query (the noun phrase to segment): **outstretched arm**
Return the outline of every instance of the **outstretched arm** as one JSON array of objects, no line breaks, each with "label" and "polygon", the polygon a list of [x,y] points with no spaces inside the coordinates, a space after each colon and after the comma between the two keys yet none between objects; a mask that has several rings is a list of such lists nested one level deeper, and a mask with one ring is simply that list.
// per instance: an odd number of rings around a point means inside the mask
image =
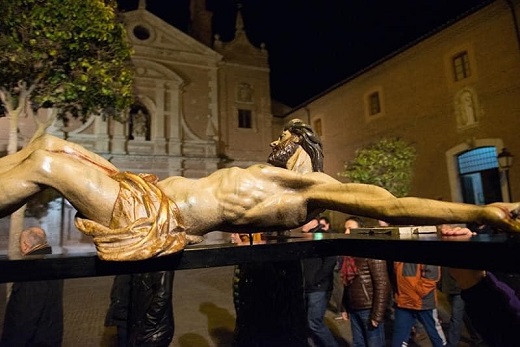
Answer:
[{"label": "outstretched arm", "polygon": [[384,189],[370,185],[346,183],[329,184],[317,184],[307,189],[308,200],[310,205],[356,215],[364,216],[388,221],[394,224],[431,224],[435,225],[447,223],[462,223],[475,222],[481,224],[486,224],[505,231],[515,231],[520,232],[520,221],[517,217],[520,210],[520,203],[498,203],[482,206],[411,197],[397,198]]},{"label": "outstretched arm", "polygon": [[258,228],[262,230],[291,229],[305,224],[316,211],[326,209],[388,221],[394,224],[433,224],[477,222],[505,230],[520,231],[520,221],[515,218],[515,211],[519,208],[519,204],[498,203],[485,206],[457,203],[410,197],[397,198],[384,189],[373,185],[349,183],[342,183],[323,173],[314,172],[306,174],[301,174],[285,169],[262,165],[256,165],[245,169],[233,168],[219,170],[207,177],[187,182],[178,178],[167,179],[159,183],[159,187],[178,204],[186,223],[189,233],[201,235],[213,230],[233,231]]}]

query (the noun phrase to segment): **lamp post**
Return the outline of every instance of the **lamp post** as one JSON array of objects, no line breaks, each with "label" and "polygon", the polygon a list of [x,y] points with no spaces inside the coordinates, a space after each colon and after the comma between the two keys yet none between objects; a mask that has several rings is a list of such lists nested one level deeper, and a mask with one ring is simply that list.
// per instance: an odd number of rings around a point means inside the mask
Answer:
[{"label": "lamp post", "polygon": [[509,171],[512,165],[513,159],[514,156],[504,147],[500,153],[498,154],[497,158],[499,166],[500,169],[505,172],[506,178],[506,184],[507,182],[509,201],[513,201],[509,177]]}]

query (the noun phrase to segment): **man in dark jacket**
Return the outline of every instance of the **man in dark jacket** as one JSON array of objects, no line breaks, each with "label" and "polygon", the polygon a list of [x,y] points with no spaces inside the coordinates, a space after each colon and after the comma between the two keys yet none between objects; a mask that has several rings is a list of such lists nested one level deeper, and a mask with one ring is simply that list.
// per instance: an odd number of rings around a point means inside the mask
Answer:
[{"label": "man in dark jacket", "polygon": [[128,337],[127,332],[129,303],[130,297],[130,292],[131,274],[122,274],[114,277],[110,295],[110,304],[105,319],[105,326],[115,326],[117,329],[117,347],[128,347]]},{"label": "man in dark jacket", "polygon": [[110,298],[110,305],[105,320],[105,326],[116,326],[118,334],[118,346],[142,347],[168,347],[173,338],[174,332],[174,323],[172,299],[174,271],[162,271],[161,272],[139,273],[128,275],[119,275],[114,278]]},{"label": "man in dark jacket", "polygon": [[324,317],[328,302],[330,298],[333,286],[333,271],[336,264],[336,256],[326,257],[306,259],[302,260],[303,271],[305,283],[305,294],[307,310],[307,319],[311,337],[314,343],[318,347],[336,347],[337,343],[334,337],[324,322]]},{"label": "man in dark jacket", "polygon": [[174,323],[172,299],[174,271],[160,271],[147,273],[133,274],[131,279],[130,298],[130,304],[128,328],[128,335],[129,345],[133,347],[141,346],[152,347],[165,347],[169,345],[173,338],[174,332]]},{"label": "man in dark jacket", "polygon": [[[13,283],[12,290],[6,309],[1,346],[61,346],[63,331],[63,280],[55,280],[51,281],[42,281]],[[20,250],[22,255],[52,254],[52,249],[47,243],[45,231],[38,227],[32,227],[22,231],[20,238]]]},{"label": "man in dark jacket", "polygon": [[343,304],[347,311],[343,313],[344,318],[350,319],[354,346],[385,346],[384,317],[390,293],[390,287],[387,270],[386,261],[373,259],[353,257],[353,261],[357,270],[357,275],[345,286]]}]

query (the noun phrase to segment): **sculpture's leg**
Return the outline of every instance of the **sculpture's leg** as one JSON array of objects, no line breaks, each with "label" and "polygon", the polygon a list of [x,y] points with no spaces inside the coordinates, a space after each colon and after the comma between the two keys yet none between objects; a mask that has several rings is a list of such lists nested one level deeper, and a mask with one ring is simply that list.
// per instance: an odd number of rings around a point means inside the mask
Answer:
[{"label": "sculpture's leg", "polygon": [[108,173],[117,172],[117,168],[100,156],[87,150],[81,146],[47,134],[41,136],[36,138],[25,147],[13,154],[0,158],[0,173],[6,172],[18,165],[30,156],[34,151],[41,150],[49,152],[68,154],[69,155],[85,161],[85,164],[90,163],[101,168]]},{"label": "sculpture's leg", "polygon": [[55,189],[59,192],[83,215],[100,223],[106,225],[110,222],[113,206],[119,192],[119,184],[94,165],[86,164],[81,160],[67,154],[51,153],[44,150],[34,150],[21,162],[7,171],[0,172],[0,210],[4,216],[25,203],[27,199],[47,186]]}]

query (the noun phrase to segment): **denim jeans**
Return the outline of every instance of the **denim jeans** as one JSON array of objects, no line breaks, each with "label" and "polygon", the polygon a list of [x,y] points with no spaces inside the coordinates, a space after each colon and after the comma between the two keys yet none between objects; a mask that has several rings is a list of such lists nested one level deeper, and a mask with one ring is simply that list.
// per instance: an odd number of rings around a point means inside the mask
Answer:
[{"label": "denim jeans", "polygon": [[324,322],[324,318],[328,301],[330,297],[330,293],[323,291],[319,291],[317,292],[312,292],[306,293],[307,314],[308,326],[310,330],[312,340],[317,347],[337,347],[337,342],[329,329]]},{"label": "denim jeans", "polygon": [[438,347],[445,346],[447,342],[438,318],[437,311],[436,309],[426,310],[413,310],[396,307],[395,312],[394,329],[392,341],[392,347],[396,347],[407,346],[412,327],[418,319],[422,323],[429,337],[433,347]]},{"label": "denim jeans", "polygon": [[377,328],[374,328],[370,322],[370,316],[371,312],[370,308],[365,310],[354,310],[349,312],[353,341],[353,347],[385,347],[385,339],[384,322],[380,323]]},{"label": "denim jeans", "polygon": [[448,346],[454,347],[458,346],[462,331],[464,322],[465,306],[460,294],[448,294],[448,300],[451,306],[451,315],[450,319],[447,339],[448,341]]}]

